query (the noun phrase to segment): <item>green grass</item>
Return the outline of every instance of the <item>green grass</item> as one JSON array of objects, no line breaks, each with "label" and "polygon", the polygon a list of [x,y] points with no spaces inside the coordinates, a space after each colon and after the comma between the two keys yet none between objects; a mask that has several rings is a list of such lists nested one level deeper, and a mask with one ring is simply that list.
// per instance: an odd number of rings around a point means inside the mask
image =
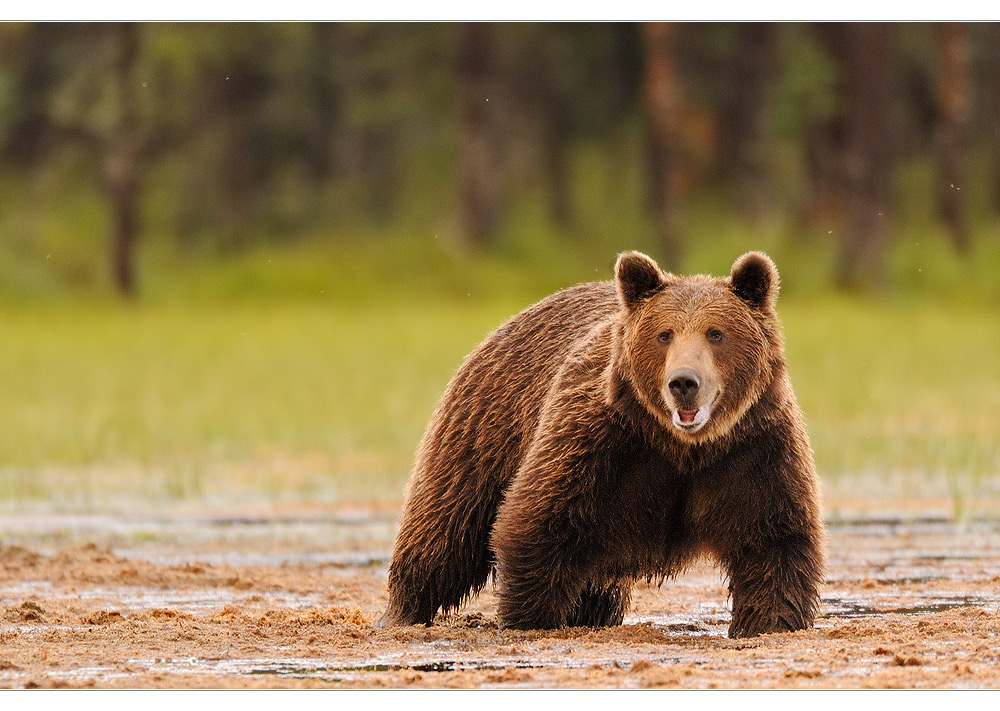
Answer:
[{"label": "green grass", "polygon": [[398,498],[411,453],[438,396],[461,356],[506,309],[494,306],[443,304],[341,308],[329,303],[300,302],[269,306],[221,305],[206,307],[165,305],[139,308],[115,305],[30,309],[0,315],[0,392],[0,498],[12,503],[42,499],[76,505],[98,505],[113,499],[154,501],[190,498],[275,501]]},{"label": "green grass", "polygon": [[950,502],[952,514],[1000,514],[1000,419],[996,418],[1000,395],[1000,314],[984,304],[944,306],[929,300],[898,303],[828,298],[790,301],[782,306],[788,349],[789,366],[800,404],[805,411],[819,470],[833,498],[937,498]]},{"label": "green grass", "polygon": [[[8,509],[39,504],[74,507],[153,505],[174,501],[218,504],[399,500],[420,435],[444,386],[463,358],[490,329],[535,298],[522,283],[521,294],[404,299],[398,293],[367,303],[323,296],[256,301],[217,299],[202,306],[195,300],[130,305],[113,302],[6,306],[0,316],[0,500]],[[780,302],[793,381],[806,416],[821,476],[834,499],[869,492],[897,496],[944,496],[956,513],[976,515],[996,506],[1000,471],[1000,367],[1000,315],[985,305],[936,305],[931,300],[878,301],[827,296],[786,297]]]}]

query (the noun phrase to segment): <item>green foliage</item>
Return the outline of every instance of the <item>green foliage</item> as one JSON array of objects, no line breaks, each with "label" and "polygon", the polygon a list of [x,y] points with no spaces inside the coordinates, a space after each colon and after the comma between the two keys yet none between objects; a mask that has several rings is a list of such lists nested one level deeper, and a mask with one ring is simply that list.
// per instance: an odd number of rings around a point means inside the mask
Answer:
[{"label": "green foliage", "polygon": [[775,107],[777,130],[783,135],[801,141],[803,137],[799,133],[808,120],[814,118],[830,118],[843,108],[838,103],[836,87],[838,79],[836,69],[829,55],[820,45],[816,38],[799,26],[791,26],[784,36],[781,49],[783,54],[782,70],[776,89]]},{"label": "green foliage", "polygon": [[[148,270],[155,261],[197,260],[306,241],[343,243],[424,230],[453,245],[461,242],[459,191],[462,131],[457,46],[461,26],[445,24],[141,24],[138,105],[142,127],[140,257]],[[632,246],[655,252],[641,94],[643,51],[640,29],[630,24],[514,24],[495,27],[495,103],[502,105],[496,139],[502,143],[503,227],[493,246],[502,256],[532,258],[538,234],[560,231],[587,255]],[[113,83],[116,35],[108,25],[28,25],[0,25],[0,153],[5,157],[0,215],[0,254],[15,262],[0,277],[0,290],[32,298],[33,290],[48,291],[45,259],[52,259],[52,281],[72,293],[110,290],[107,143],[113,142],[118,88]],[[774,180],[766,215],[754,217],[754,241],[766,233],[769,248],[826,260],[837,247],[840,232],[801,215],[811,189],[804,156],[817,123],[842,113],[842,78],[822,26],[791,23],[776,27],[777,64],[764,107],[767,116],[753,152]],[[709,178],[733,169],[734,156],[722,154],[726,108],[739,68],[740,24],[689,24],[678,28],[675,51],[683,105],[677,116],[685,197],[678,207],[691,269],[699,269],[706,234],[716,246],[718,231],[748,233],[736,198]],[[933,115],[934,56],[929,27],[905,24],[897,32],[899,151],[905,158],[895,208],[899,216],[919,216],[920,232],[939,223],[934,176]],[[550,214],[551,176],[544,164],[556,138],[566,147],[572,224],[557,226]],[[990,169],[982,159],[965,189],[976,229],[993,221]],[[970,34],[975,87],[990,91],[991,29],[985,26]],[[979,109],[969,145],[989,149],[989,111]],[[898,220],[897,239],[909,240]]]}]

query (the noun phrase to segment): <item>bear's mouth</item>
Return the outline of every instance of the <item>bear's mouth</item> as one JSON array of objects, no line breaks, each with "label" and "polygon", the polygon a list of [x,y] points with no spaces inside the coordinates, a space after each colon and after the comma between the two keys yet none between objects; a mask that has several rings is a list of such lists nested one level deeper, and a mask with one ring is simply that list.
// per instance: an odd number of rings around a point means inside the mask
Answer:
[{"label": "bear's mouth", "polygon": [[719,394],[717,392],[710,402],[695,408],[678,408],[673,411],[672,416],[672,422],[674,426],[683,431],[689,433],[695,432],[702,428],[709,420],[711,412],[711,408]]}]

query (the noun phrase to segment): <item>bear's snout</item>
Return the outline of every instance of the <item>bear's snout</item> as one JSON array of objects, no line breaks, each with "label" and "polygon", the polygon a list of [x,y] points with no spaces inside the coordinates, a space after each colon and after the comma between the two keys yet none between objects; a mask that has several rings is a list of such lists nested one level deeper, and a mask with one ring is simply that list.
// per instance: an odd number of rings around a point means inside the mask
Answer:
[{"label": "bear's snout", "polygon": [[671,411],[671,421],[677,429],[687,434],[693,434],[701,430],[711,418],[712,410],[719,393],[712,373],[704,373],[689,366],[682,366],[670,371],[666,380],[663,394],[668,402],[668,407]]},{"label": "bear's snout", "polygon": [[686,404],[694,399],[701,385],[701,379],[697,373],[690,369],[682,368],[673,372],[668,379],[668,388],[671,393],[677,400],[679,405]]},{"label": "bear's snout", "polygon": [[660,392],[674,428],[686,437],[702,431],[711,419],[713,407],[721,391],[718,371],[713,360],[713,355],[704,338],[704,329],[698,326],[678,333],[671,341],[666,355]]}]

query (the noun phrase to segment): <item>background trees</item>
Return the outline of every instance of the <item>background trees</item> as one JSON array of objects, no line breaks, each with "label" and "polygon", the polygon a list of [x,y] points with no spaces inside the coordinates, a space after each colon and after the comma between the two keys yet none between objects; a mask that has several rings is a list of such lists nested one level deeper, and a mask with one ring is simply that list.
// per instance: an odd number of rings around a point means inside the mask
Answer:
[{"label": "background trees", "polygon": [[[1000,208],[997,25],[652,24],[188,25],[9,25],[0,27],[0,177],[6,189],[0,205],[0,249],[7,258],[33,264],[58,247],[48,269],[89,289],[106,283],[128,296],[142,288],[137,266],[149,245],[193,259],[302,240],[369,240],[384,232],[424,225],[461,250],[503,251],[527,226],[579,246],[617,229],[675,269],[684,269],[686,246],[715,238],[704,222],[687,218],[694,209],[728,217],[752,232],[831,255],[830,277],[846,288],[884,287],[891,281],[886,261],[908,207],[926,201],[958,254],[970,255]],[[638,200],[621,198],[634,185]]]}]

